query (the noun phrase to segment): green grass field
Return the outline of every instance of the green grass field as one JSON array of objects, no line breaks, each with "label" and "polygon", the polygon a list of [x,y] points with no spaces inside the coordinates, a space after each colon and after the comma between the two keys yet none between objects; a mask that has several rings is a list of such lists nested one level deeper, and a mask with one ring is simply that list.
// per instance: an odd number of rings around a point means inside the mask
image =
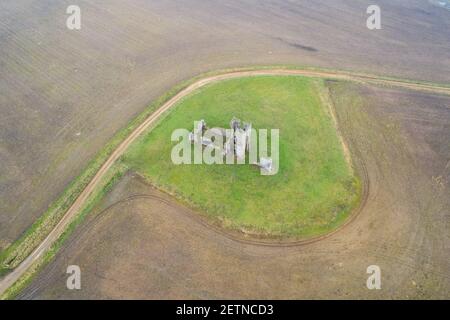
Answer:
[{"label": "green grass field", "polygon": [[[340,225],[358,203],[360,191],[359,183],[346,161],[329,110],[321,101],[319,94],[324,85],[322,81],[300,77],[264,76],[229,80],[210,85],[199,90],[179,103],[156,127],[133,144],[123,158],[125,164],[145,176],[152,184],[174,195],[225,227],[261,235],[305,238],[325,233]],[[249,165],[174,165],[171,161],[171,149],[177,142],[171,142],[171,132],[178,128],[192,129],[195,120],[205,119],[209,127],[228,127],[233,116],[252,123],[254,128],[280,129],[280,164],[278,174],[271,176],[262,176],[256,167]]]}]

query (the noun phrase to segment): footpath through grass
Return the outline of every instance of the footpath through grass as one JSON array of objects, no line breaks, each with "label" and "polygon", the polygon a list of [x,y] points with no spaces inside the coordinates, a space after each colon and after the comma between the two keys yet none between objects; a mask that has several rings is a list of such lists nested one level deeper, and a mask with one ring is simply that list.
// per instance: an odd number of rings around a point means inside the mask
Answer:
[{"label": "footpath through grass", "polygon": [[[325,233],[335,228],[344,221],[359,200],[359,183],[346,161],[328,108],[322,104],[319,94],[324,85],[321,80],[290,76],[261,76],[228,80],[207,86],[186,98],[160,123],[131,146],[123,160],[126,165],[147,177],[150,182],[194,207],[223,226],[251,233],[277,236],[305,238]],[[170,140],[173,130],[180,128],[192,129],[195,120],[204,119],[210,127],[228,127],[233,116],[252,123],[255,129],[280,129],[280,166],[278,174],[271,176],[262,176],[256,167],[248,165],[174,165],[171,160],[171,149],[177,143]]]}]

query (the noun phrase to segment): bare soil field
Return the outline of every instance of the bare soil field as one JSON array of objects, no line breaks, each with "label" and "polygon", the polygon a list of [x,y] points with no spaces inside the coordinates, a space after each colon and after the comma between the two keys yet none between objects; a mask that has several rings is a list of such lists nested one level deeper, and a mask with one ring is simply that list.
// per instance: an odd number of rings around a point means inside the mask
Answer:
[{"label": "bare soil field", "polygon": [[[349,147],[359,171],[367,173],[368,195],[364,208],[354,221],[326,239],[302,246],[267,246],[236,239],[211,227],[196,214],[150,186],[132,172],[126,175],[102,201],[84,223],[71,236],[52,263],[46,266],[19,298],[49,299],[94,298],[145,298],[149,299],[174,298],[419,298],[448,299],[450,290],[450,199],[449,195],[450,165],[450,98],[402,89],[392,89],[332,81],[328,83],[342,134]],[[82,290],[70,291],[66,289],[66,267],[71,264],[80,265],[82,274]],[[366,267],[373,264],[380,265],[382,273],[382,289],[369,291],[366,287]]]},{"label": "bare soil field", "polygon": [[306,64],[441,82],[450,82],[450,22],[448,11],[423,1],[379,1],[383,14],[383,29],[374,33],[365,28],[367,1],[299,1],[294,3],[282,1],[191,1],[98,0],[79,2],[82,12],[82,30],[70,32],[65,25],[65,11],[70,1],[42,0],[20,0],[0,2],[0,251],[18,238],[81,171],[111,136],[157,97],[178,82],[208,70],[252,64]]}]

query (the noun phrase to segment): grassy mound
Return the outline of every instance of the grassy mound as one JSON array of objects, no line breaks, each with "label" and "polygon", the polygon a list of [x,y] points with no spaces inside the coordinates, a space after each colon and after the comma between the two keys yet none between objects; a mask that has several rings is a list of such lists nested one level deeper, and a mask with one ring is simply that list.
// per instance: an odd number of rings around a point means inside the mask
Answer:
[{"label": "grassy mound", "polygon": [[[128,151],[123,160],[125,164],[145,176],[153,184],[186,202],[207,216],[227,227],[257,234],[305,238],[325,233],[341,224],[358,202],[360,190],[359,183],[345,159],[329,110],[322,102],[319,95],[323,87],[323,81],[301,77],[265,76],[243,78],[223,81],[203,88],[180,102],[173,111],[151,131],[139,139]],[[174,129],[181,128],[192,130],[194,120],[205,119],[210,127],[228,127],[233,116],[252,123],[254,128],[280,129],[280,164],[278,173],[273,176],[262,176],[256,167],[248,165],[174,165],[171,160],[171,150],[176,143],[169,140]]]}]

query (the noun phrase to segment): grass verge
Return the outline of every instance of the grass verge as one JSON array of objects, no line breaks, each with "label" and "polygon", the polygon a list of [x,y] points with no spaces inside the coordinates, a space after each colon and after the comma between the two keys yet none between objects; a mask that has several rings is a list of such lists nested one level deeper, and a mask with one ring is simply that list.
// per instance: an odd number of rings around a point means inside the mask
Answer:
[{"label": "grass verge", "polygon": [[87,215],[104,196],[108,192],[112,189],[115,184],[123,175],[127,171],[127,167],[122,164],[123,163],[118,162],[111,168],[96,189],[93,191],[88,200],[79,213],[71,222],[67,228],[44,255],[33,264],[31,268],[0,297],[0,300],[5,300],[14,299],[21,291],[24,288],[32,281],[34,277],[44,266],[50,262],[59,250],[65,241],[72,233],[75,229],[84,219]]}]

